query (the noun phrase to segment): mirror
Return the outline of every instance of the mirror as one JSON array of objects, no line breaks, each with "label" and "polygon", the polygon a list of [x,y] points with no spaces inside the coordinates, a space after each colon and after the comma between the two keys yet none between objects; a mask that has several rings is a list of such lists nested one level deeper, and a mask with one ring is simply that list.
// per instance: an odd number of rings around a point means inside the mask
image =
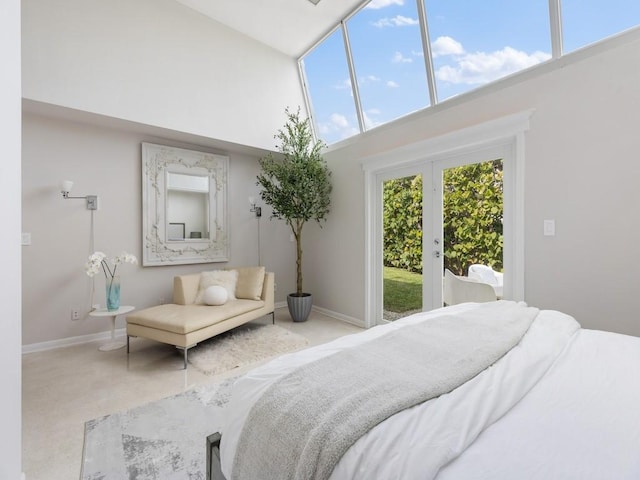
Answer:
[{"label": "mirror", "polygon": [[226,156],[146,143],[142,143],[143,208],[143,266],[220,262],[228,261],[228,237],[226,215],[226,207],[228,160]]},{"label": "mirror", "polygon": [[[209,177],[202,175],[191,175],[167,172],[166,192],[167,200],[167,220],[169,224],[166,241],[183,241],[190,239],[209,238]],[[177,225],[182,228],[172,228],[172,225]]]}]

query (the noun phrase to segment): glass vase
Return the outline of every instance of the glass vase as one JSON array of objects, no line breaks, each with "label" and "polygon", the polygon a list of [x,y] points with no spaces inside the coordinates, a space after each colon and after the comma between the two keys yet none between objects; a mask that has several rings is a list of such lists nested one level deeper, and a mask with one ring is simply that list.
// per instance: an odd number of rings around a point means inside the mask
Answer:
[{"label": "glass vase", "polygon": [[120,277],[117,275],[106,279],[106,305],[108,311],[117,311],[120,306]]}]

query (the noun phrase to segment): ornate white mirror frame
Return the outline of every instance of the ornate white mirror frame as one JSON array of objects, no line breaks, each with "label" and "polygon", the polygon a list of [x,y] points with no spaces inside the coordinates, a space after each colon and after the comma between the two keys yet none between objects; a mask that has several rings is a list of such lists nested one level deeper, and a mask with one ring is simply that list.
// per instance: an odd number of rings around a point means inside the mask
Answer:
[{"label": "ornate white mirror frame", "polygon": [[[142,166],[143,246],[142,265],[153,266],[220,262],[229,261],[228,229],[226,200],[227,194],[228,157],[220,155],[147,143],[142,143]],[[178,218],[170,218],[169,190],[175,190],[196,194],[201,205],[196,207],[200,212],[194,215],[202,217],[202,222],[196,224],[197,231],[192,231],[190,235],[185,233],[185,224],[189,227],[189,213],[178,214]],[[176,174],[183,179],[192,176],[197,187],[171,187],[169,182],[170,174]],[[176,224],[181,226],[177,229],[182,231],[182,238],[174,232]]]}]

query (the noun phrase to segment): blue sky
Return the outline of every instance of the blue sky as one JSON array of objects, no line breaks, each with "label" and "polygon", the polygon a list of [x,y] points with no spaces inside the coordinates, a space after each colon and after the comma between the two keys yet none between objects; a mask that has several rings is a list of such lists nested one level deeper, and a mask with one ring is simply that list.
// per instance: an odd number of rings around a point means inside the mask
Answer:
[{"label": "blue sky", "polygon": [[[425,0],[439,102],[552,58],[547,1],[517,0]],[[416,4],[415,0],[374,0],[347,22],[366,128],[371,128],[430,105]],[[318,135],[329,144],[358,133],[359,129],[353,100],[341,31],[337,30],[303,59]],[[563,0],[562,5],[564,52],[566,53],[640,24],[640,1],[622,0]]]}]

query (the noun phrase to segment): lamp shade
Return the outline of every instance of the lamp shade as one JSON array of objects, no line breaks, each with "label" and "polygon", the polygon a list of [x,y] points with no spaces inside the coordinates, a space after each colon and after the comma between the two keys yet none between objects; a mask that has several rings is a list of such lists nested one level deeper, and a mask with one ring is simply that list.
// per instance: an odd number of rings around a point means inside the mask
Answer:
[{"label": "lamp shade", "polygon": [[61,190],[64,192],[70,192],[73,186],[73,181],[68,180],[64,180],[62,183]]}]

